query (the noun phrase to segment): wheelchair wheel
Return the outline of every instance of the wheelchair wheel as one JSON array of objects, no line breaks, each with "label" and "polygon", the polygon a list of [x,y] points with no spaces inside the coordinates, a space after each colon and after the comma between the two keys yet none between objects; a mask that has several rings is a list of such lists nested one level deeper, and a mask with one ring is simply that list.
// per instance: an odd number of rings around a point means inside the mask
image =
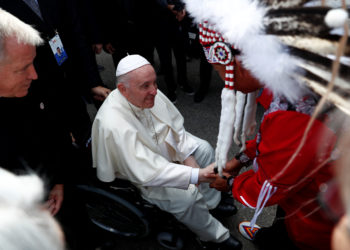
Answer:
[{"label": "wheelchair wheel", "polygon": [[140,238],[149,234],[149,224],[144,215],[138,208],[122,198],[112,193],[96,187],[85,185],[78,185],[78,189],[83,193],[87,212],[92,222],[99,227],[107,231],[123,237],[136,237]]},{"label": "wheelchair wheel", "polygon": [[168,249],[175,250],[179,250],[183,248],[184,247],[184,243],[181,237],[180,236],[173,233],[167,232],[159,232],[157,236],[157,240],[160,245]]}]

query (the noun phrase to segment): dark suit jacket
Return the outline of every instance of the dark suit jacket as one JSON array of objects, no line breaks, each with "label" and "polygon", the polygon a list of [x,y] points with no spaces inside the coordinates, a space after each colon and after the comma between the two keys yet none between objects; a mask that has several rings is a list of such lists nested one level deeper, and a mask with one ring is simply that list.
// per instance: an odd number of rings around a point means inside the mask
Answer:
[{"label": "dark suit jacket", "polygon": [[[38,0],[41,12],[44,20],[42,20],[21,0],[0,0],[0,7],[6,10],[26,23],[31,25],[39,31],[45,40],[45,44],[37,49],[37,56],[35,60],[35,67],[38,72],[39,82],[44,82],[52,87],[51,83],[54,79],[55,84],[61,84],[66,75],[70,81],[66,86],[71,92],[71,89],[88,91],[89,89],[98,85],[102,85],[102,81],[99,75],[93,53],[87,40],[83,33],[78,12],[76,0]],[[55,32],[58,32],[68,56],[68,59],[60,68],[57,64],[48,42],[55,34]],[[77,81],[82,82],[81,86],[77,86]]]},{"label": "dark suit jacket", "polygon": [[[76,80],[79,76],[83,82],[87,78],[92,85],[101,83],[98,73],[93,71],[94,66],[93,55],[89,54],[89,47],[80,31],[78,16],[74,14],[76,9],[73,0],[38,0],[44,21],[39,18],[22,0],[0,0],[0,7],[6,10],[25,22],[34,26],[41,34],[45,40],[45,44],[37,48],[37,55],[34,62],[38,75],[38,80],[33,81],[27,97],[21,98],[0,98],[0,166],[16,171],[25,169],[26,165],[36,170],[52,183],[63,183],[63,177],[69,176],[64,168],[68,168],[71,161],[70,154],[72,148],[69,133],[74,131],[68,127],[69,123],[67,116],[71,109],[78,109],[75,101],[79,100],[78,88]],[[54,36],[56,31],[59,33],[68,56],[68,60],[59,67],[48,43],[49,39]],[[86,73],[81,73],[84,69]]]},{"label": "dark suit jacket", "polygon": [[50,189],[52,185],[66,182],[65,181],[64,175],[70,162],[71,142],[69,135],[62,124],[59,118],[55,113],[51,111],[49,106],[45,104],[45,100],[38,99],[33,96],[29,96],[21,98],[0,98],[0,166],[18,174],[29,173],[34,171],[42,177]]}]

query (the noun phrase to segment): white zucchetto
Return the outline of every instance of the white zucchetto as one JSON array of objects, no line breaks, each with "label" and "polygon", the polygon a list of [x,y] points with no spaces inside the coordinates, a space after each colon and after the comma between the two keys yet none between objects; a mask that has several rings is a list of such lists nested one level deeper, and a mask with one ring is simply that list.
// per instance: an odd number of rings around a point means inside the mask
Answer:
[{"label": "white zucchetto", "polygon": [[129,55],[123,58],[118,64],[116,71],[116,77],[118,77],[132,71],[145,65],[151,64],[143,57],[135,54],[136,55]]}]

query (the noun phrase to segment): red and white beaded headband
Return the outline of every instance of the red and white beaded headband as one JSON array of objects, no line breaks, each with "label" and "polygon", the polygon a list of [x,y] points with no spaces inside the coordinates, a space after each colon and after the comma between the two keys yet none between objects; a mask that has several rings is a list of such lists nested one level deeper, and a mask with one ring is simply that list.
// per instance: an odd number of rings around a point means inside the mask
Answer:
[{"label": "red and white beaded headband", "polygon": [[[225,88],[234,89],[234,63],[233,58],[236,53],[237,55],[237,50],[231,45],[225,42],[225,40],[220,33],[216,32],[211,25],[207,22],[202,22],[204,23],[199,24],[199,39],[201,44],[202,44],[205,55],[209,63],[217,64],[221,64],[226,66],[225,79]],[[234,51],[234,53],[231,52]]]}]

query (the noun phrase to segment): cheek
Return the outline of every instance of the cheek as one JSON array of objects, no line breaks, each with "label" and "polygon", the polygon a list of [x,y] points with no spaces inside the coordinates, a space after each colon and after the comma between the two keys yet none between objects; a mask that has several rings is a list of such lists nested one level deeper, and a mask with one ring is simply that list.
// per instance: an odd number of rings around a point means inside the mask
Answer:
[{"label": "cheek", "polygon": [[28,85],[31,81],[32,80],[28,80],[27,75],[22,75],[18,76],[13,79],[14,85],[13,87],[15,88],[19,88],[19,89],[24,87]]}]

